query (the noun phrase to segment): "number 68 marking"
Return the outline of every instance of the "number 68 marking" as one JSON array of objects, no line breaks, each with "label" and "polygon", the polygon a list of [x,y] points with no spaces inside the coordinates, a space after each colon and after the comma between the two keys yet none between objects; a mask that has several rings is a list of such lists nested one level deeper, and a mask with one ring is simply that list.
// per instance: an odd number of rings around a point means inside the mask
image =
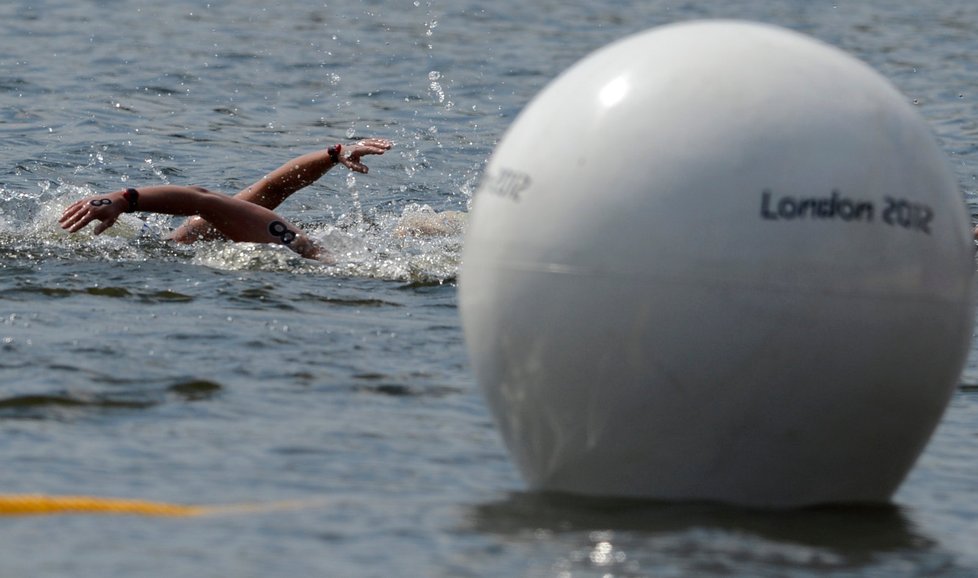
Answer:
[{"label": "number 68 marking", "polygon": [[280,239],[283,244],[288,245],[297,237],[296,233],[292,231],[283,223],[279,221],[272,221],[268,226],[268,230],[271,235]]}]

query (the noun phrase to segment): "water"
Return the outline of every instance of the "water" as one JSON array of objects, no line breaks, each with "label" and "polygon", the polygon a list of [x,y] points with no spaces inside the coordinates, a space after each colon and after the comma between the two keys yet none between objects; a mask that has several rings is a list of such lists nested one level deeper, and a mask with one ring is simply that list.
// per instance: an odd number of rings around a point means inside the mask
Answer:
[{"label": "water", "polygon": [[[414,239],[394,234],[400,220],[429,210],[466,210],[490,151],[515,115],[546,82],[592,49],[651,26],[697,17],[739,17],[781,24],[820,37],[861,57],[892,79],[932,124],[976,213],[977,4],[961,0],[924,4],[799,2],[542,1],[538,2],[355,1],[342,4],[247,0],[231,3],[34,0],[0,5],[0,270],[0,491],[113,496],[197,504],[299,502],[302,506],[247,514],[172,519],[91,516],[0,519],[0,574],[7,576],[658,576],[978,576],[978,391],[961,387],[931,444],[889,509],[828,509],[775,514],[706,506],[568,500],[526,493],[496,434],[466,361],[454,296],[461,235]],[[366,135],[393,138],[398,146],[354,179],[337,170],[284,204],[281,212],[328,241],[343,258],[336,269],[312,264],[276,248],[220,243],[176,248],[154,237],[170,220],[125,218],[109,235],[65,237],[54,224],[61,207],[84,194],[164,181],[234,192],[299,153]],[[962,381],[978,384],[978,356],[973,355]]]}]

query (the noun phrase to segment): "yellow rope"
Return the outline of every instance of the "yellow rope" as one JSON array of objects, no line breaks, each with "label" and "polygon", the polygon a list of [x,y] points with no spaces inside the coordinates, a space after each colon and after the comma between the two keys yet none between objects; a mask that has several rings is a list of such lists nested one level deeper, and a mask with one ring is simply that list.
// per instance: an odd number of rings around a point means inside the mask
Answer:
[{"label": "yellow rope", "polygon": [[196,506],[139,500],[70,495],[56,496],[37,494],[0,494],[0,516],[60,515],[77,514],[129,515],[172,517],[184,517],[217,514],[245,514],[322,507],[330,502],[326,499],[310,499],[250,504],[236,504],[217,506]]},{"label": "yellow rope", "polygon": [[98,514],[121,515],[166,516],[194,516],[203,514],[215,509],[199,506],[182,505],[139,500],[106,498],[86,496],[52,496],[32,494],[22,495],[0,495],[0,516],[50,515],[55,514]]}]

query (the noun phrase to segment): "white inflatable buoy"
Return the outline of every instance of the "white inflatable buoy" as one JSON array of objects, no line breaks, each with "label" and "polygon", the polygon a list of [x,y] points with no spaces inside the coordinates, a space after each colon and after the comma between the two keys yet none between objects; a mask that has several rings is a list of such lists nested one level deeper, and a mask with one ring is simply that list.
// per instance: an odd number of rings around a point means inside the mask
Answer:
[{"label": "white inflatable buoy", "polygon": [[788,507],[835,502],[888,501],[925,445],[950,398],[968,349],[973,319],[971,288],[974,266],[969,220],[958,187],[925,123],[889,83],[861,62],[819,41],[772,26],[730,21],[675,24],[622,40],[590,55],[552,82],[519,116],[494,152],[474,202],[463,255],[459,299],[470,359],[509,449],[531,488],[591,495],[714,501],[765,507]]}]

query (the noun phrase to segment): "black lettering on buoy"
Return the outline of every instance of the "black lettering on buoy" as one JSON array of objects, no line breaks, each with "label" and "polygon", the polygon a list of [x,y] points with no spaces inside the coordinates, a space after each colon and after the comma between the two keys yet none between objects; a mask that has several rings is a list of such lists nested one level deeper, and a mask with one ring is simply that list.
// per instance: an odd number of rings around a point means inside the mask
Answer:
[{"label": "black lettering on buoy", "polygon": [[766,220],[823,220],[840,219],[844,221],[870,222],[874,221],[874,204],[869,201],[854,200],[843,196],[836,188],[826,197],[808,197],[800,198],[787,195],[774,199],[774,193],[769,189],[763,189],[761,197],[761,217]]},{"label": "black lettering on buoy", "polygon": [[531,186],[532,180],[529,174],[519,171],[504,168],[497,171],[485,174],[482,189],[494,195],[510,199],[518,202],[520,199],[520,194]]},{"label": "black lettering on buoy", "polygon": [[825,199],[819,199],[817,202],[818,209],[817,210],[817,216],[821,218],[831,218],[835,215],[836,207],[834,195],[833,198]]},{"label": "black lettering on buoy", "polygon": [[917,231],[930,235],[930,224],[934,215],[934,211],[930,206],[901,199],[885,196],[884,201],[885,206],[882,215],[883,222],[889,225]]},{"label": "black lettering on buoy", "polygon": [[762,193],[761,211],[761,215],[763,219],[770,220],[777,220],[777,216],[771,212],[769,207],[771,194],[771,190],[765,189]]},{"label": "black lettering on buoy", "polygon": [[848,221],[854,218],[855,207],[851,202],[847,200],[842,200],[838,205],[838,212],[840,217],[844,220]]}]

